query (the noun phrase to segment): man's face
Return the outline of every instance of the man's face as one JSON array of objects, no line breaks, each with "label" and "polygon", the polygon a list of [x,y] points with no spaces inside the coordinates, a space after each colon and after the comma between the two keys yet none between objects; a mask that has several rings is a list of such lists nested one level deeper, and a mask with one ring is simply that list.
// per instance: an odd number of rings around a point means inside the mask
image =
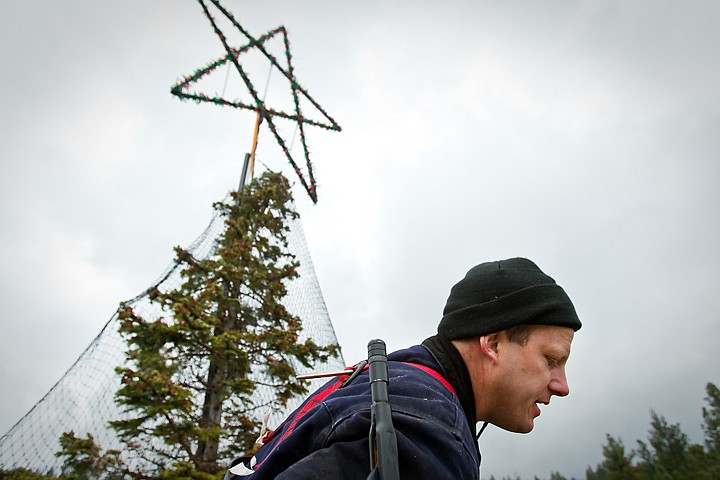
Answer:
[{"label": "man's face", "polygon": [[574,333],[571,328],[552,326],[538,326],[533,328],[528,341],[524,346],[508,340],[506,332],[500,332],[497,345],[496,388],[491,396],[494,400],[492,407],[492,415],[488,420],[500,428],[519,433],[528,433],[533,429],[535,418],[541,414],[539,404],[549,404],[552,395],[563,396],[570,394],[565,372],[565,366],[570,353],[570,348]]}]

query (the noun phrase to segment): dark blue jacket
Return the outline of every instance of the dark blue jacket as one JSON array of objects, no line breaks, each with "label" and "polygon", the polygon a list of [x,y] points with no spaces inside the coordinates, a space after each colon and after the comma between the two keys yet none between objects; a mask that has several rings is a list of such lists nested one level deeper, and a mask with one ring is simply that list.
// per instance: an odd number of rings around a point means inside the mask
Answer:
[{"label": "dark blue jacket", "polygon": [[[331,381],[314,393],[279,427],[246,465],[254,471],[248,475],[227,475],[234,480],[297,479],[354,479],[365,480],[370,472],[369,441],[371,397],[367,370],[343,388],[335,388],[346,376]],[[479,479],[479,455],[476,442],[467,415],[453,388],[444,377],[442,368],[426,346],[418,345],[389,355],[389,396],[397,438],[401,478],[410,480],[421,479]]]}]

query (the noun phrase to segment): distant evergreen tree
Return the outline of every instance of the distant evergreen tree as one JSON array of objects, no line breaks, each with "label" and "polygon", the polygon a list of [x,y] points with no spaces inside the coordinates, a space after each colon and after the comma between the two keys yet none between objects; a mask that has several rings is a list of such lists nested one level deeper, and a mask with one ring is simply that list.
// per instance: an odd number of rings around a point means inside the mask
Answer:
[{"label": "distant evergreen tree", "polygon": [[710,477],[716,479],[720,479],[720,388],[709,382],[706,386],[706,397],[707,407],[703,407],[703,429],[705,436],[706,460]]},{"label": "distant evergreen tree", "polygon": [[551,472],[551,476],[550,476],[549,480],[569,480],[558,472]]},{"label": "distant evergreen tree", "polygon": [[[258,406],[250,403],[256,384],[250,375],[252,369],[261,369],[266,383],[276,390],[275,403],[282,405],[295,395],[307,392],[305,385],[296,379],[292,360],[307,366],[337,354],[337,345],[321,347],[310,340],[299,342],[301,320],[288,312],[281,302],[286,293],[285,283],[297,277],[297,262],[287,250],[288,221],[295,218],[288,181],[281,174],[265,173],[227,201],[216,203],[214,207],[225,219],[226,227],[211,256],[203,260],[196,259],[186,250],[176,247],[177,262],[182,265],[183,284],[173,291],[150,291],[151,302],[161,306],[167,317],[150,322],[128,305],[120,305],[120,331],[128,343],[128,366],[118,370],[123,382],[115,400],[130,416],[111,423],[127,447],[158,467],[154,475],[165,478],[221,478],[222,461],[251,451],[259,430],[255,420]],[[142,478],[148,472],[132,471],[133,477]]]},{"label": "distant evergreen tree", "polygon": [[648,439],[649,445],[642,441],[638,441],[639,448],[638,454],[643,461],[646,477],[661,480],[670,480],[674,479],[678,480],[696,478],[690,476],[687,454],[690,443],[687,436],[681,429],[679,424],[669,425],[663,416],[651,410],[651,428]]},{"label": "distant evergreen tree", "polygon": [[626,455],[625,447],[620,439],[616,439],[608,434],[606,437],[606,443],[602,446],[604,461],[593,471],[590,467],[586,472],[586,480],[634,480],[642,478],[637,467],[633,465],[633,458],[636,454],[631,451]]},{"label": "distant evergreen tree", "polygon": [[708,405],[703,410],[705,445],[691,444],[687,436],[682,430],[679,424],[668,424],[665,418],[652,410],[651,415],[651,426],[647,441],[638,441],[638,449],[626,453],[622,441],[609,435],[603,448],[604,461],[595,468],[588,468],[586,472],[586,480],[613,480],[618,479],[641,480],[720,480],[720,455],[717,450],[720,445],[720,392],[714,384],[708,383],[706,389],[707,395],[705,399]]},{"label": "distant evergreen tree", "polygon": [[586,472],[586,480],[607,480],[607,472],[601,463],[599,466],[598,464],[594,470],[592,467],[587,467]]}]

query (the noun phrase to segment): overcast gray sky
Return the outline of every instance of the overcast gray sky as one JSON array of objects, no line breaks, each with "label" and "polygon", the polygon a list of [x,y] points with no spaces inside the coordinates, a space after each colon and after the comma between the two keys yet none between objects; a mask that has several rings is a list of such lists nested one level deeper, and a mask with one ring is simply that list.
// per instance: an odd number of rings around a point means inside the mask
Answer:
[{"label": "overcast gray sky", "polygon": [[[547,477],[553,469],[578,478],[599,461],[606,432],[621,437],[630,446],[647,434],[651,408],[680,424],[699,443],[705,382],[720,382],[718,293],[720,169],[720,3],[709,1],[560,1],[248,2],[225,0],[242,24],[257,36],[283,23],[288,28],[298,80],[343,127],[343,133],[314,131],[308,136],[319,183],[319,203],[314,207],[299,188],[295,192],[317,274],[347,362],[364,357],[366,340],[381,336],[392,350],[416,343],[433,334],[450,288],[475,263],[514,256],[528,256],[567,289],[585,325],[575,339],[568,373],[572,394],[545,408],[531,435],[513,435],[490,426],[481,439],[484,478],[514,474]],[[0,431],[5,432],[57,381],[113,314],[119,301],[133,297],[155,281],[172,259],[172,246],[189,244],[208,224],[212,204],[237,184],[242,158],[250,142],[253,113],[180,102],[168,92],[177,79],[225,53],[196,2],[189,0],[63,1],[5,0],[0,7],[0,317]],[[288,170],[281,153],[264,129],[260,157],[270,168]],[[262,84],[267,72],[260,68],[255,84]]]}]

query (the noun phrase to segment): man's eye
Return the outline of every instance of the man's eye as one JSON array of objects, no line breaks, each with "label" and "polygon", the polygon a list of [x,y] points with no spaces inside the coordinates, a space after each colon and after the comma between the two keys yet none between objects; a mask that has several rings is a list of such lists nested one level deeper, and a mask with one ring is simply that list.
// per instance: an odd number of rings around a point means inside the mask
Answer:
[{"label": "man's eye", "polygon": [[545,357],[547,358],[547,362],[549,367],[552,368],[556,367],[558,365],[558,361],[551,357]]}]

